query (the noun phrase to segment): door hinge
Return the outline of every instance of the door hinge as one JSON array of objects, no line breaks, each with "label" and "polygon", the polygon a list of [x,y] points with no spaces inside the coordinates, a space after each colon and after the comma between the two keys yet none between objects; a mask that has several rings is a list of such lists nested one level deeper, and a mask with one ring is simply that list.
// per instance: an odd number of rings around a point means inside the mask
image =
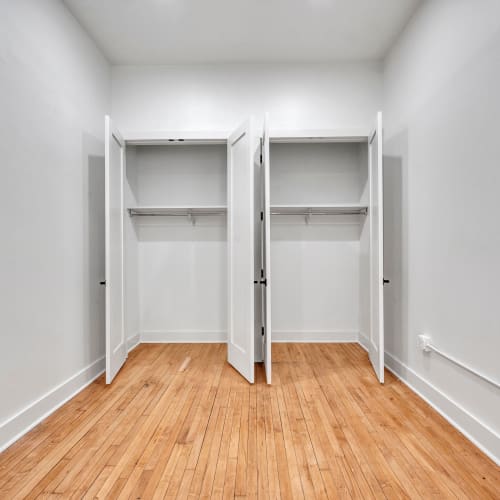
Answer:
[{"label": "door hinge", "polygon": [[264,214],[262,210],[260,213],[260,219],[262,222],[264,218]]},{"label": "door hinge", "polygon": [[261,333],[263,337],[265,334],[265,328],[263,325],[261,328]]},{"label": "door hinge", "polygon": [[264,269],[261,269],[261,278],[264,278]]}]

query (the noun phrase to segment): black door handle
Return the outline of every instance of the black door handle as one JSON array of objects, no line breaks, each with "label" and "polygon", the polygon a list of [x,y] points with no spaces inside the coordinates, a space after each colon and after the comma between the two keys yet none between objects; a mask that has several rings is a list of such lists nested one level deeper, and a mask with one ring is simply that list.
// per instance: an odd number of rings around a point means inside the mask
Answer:
[{"label": "black door handle", "polygon": [[100,283],[98,284],[102,285],[106,285],[106,281],[100,281]]},{"label": "black door handle", "polygon": [[384,278],[383,280],[383,284],[389,284],[390,282],[390,280]]},{"label": "black door handle", "polygon": [[267,279],[262,280],[258,281],[259,280],[254,280],[254,284],[264,284],[262,285],[267,286]]}]

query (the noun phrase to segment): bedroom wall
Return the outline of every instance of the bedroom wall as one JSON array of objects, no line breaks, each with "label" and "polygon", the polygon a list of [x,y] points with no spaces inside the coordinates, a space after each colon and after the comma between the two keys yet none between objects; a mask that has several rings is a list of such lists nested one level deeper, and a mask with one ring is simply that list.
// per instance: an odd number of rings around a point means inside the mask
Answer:
[{"label": "bedroom wall", "polygon": [[498,157],[500,102],[497,97],[500,82],[500,2],[493,0],[443,0],[423,3],[385,60],[384,71],[385,153],[385,271],[392,284],[386,288],[386,359],[389,366],[416,389],[495,460],[500,462],[500,390],[435,353],[425,353],[417,347],[417,335],[427,333],[438,348],[469,366],[500,382],[500,318],[498,314],[500,270],[500,241],[498,199],[500,191],[500,171]]},{"label": "bedroom wall", "polygon": [[[255,115],[260,130],[265,112],[270,112],[271,129],[361,129],[367,132],[374,125],[376,112],[381,108],[382,90],[382,71],[380,62],[333,64],[243,64],[112,67],[112,117],[122,132],[157,130],[216,130],[230,132],[249,115]],[[273,225],[273,268],[275,313],[273,317],[274,340],[291,340],[356,341],[360,325],[357,298],[359,292],[358,279],[359,227],[356,223],[348,225],[330,224],[320,227],[321,221],[316,220],[305,229],[301,217],[299,223],[285,228],[282,224]],[[153,289],[157,298],[177,295],[181,298],[175,272],[170,272],[170,279],[151,287],[151,277],[165,275],[165,267],[160,263],[168,261],[173,243],[179,255],[200,255],[213,253],[214,241],[203,225],[191,228],[189,223],[175,226],[169,221],[156,224],[168,226],[168,232],[148,228],[148,240],[143,239],[144,231],[139,234],[139,284],[141,297],[149,297]],[[225,295],[221,291],[217,315],[208,320],[200,301],[179,301],[178,316],[191,318],[184,329],[172,326],[164,314],[153,316],[146,311],[151,301],[141,301],[140,328],[142,339],[170,341],[225,340]],[[219,269],[225,260],[225,235],[221,234],[221,244],[211,270]],[[185,276],[197,275],[204,280],[195,259],[185,272]],[[327,272],[342,272],[342,278],[333,283],[320,278]],[[296,313],[293,320],[279,312],[293,306]],[[164,244],[150,245],[153,234]],[[257,340],[256,357],[260,359],[260,340]],[[163,301],[160,310],[168,310],[169,305]],[[335,308],[331,304],[341,304],[342,312]],[[203,303],[213,304],[212,296]],[[297,307],[297,303],[307,304],[303,308]],[[212,276],[211,282],[220,282]]]},{"label": "bedroom wall", "polygon": [[380,62],[317,64],[231,64],[209,65],[137,66],[113,66],[112,71],[112,115],[119,128],[124,132],[131,130],[212,130],[231,131],[249,115],[254,114],[260,122],[265,112],[270,112],[273,128],[286,129],[357,128],[372,127],[382,99],[382,68]]},{"label": "bedroom wall", "polygon": [[104,289],[98,282],[104,278],[104,114],[110,110],[110,68],[105,58],[59,0],[1,0],[2,29],[0,35],[0,154],[2,158],[1,207],[2,244],[0,251],[0,311],[3,355],[0,365],[0,450],[100,373],[104,367]]}]

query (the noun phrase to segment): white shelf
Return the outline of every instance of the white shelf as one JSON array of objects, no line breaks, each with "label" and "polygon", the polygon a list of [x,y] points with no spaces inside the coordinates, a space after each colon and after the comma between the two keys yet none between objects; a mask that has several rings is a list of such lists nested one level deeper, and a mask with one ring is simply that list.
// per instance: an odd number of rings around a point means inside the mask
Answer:
[{"label": "white shelf", "polygon": [[299,204],[295,205],[271,205],[271,215],[298,215],[302,216],[315,215],[366,215],[368,211],[368,206],[361,204],[316,204],[310,205]]},{"label": "white shelf", "polygon": [[270,143],[344,143],[348,142],[361,143],[366,143],[370,134],[370,130],[360,129],[336,129],[332,130],[271,130],[270,137]]},{"label": "white shelf", "polygon": [[175,146],[190,145],[196,145],[227,144],[227,138],[230,132],[222,131],[168,131],[151,131],[147,132],[133,131],[123,131],[123,137],[128,145],[171,145]]},{"label": "white shelf", "polygon": [[228,207],[220,205],[214,205],[212,206],[152,206],[130,207],[127,209],[131,217],[136,216],[188,216],[186,217],[205,215],[225,215]]}]

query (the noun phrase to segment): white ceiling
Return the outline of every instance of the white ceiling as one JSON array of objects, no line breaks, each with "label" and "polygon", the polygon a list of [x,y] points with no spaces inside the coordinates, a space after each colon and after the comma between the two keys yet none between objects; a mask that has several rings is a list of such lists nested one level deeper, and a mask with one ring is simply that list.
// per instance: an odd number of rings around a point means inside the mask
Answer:
[{"label": "white ceiling", "polygon": [[95,40],[111,62],[115,64],[151,64],[237,62],[320,61],[379,59],[383,57],[421,0],[63,0],[70,10]]}]

